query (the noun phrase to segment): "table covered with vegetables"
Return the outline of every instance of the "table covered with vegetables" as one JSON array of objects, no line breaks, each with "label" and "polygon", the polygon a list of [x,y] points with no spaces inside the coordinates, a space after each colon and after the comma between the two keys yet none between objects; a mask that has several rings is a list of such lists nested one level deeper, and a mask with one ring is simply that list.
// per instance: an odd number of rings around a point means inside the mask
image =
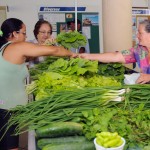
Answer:
[{"label": "table covered with vegetables", "polygon": [[15,133],[20,134],[27,131],[35,131],[36,147],[40,150],[78,150],[76,149],[85,150],[96,150],[93,141],[97,133],[108,132],[117,133],[126,140],[125,149],[132,150],[136,149],[139,150],[150,150],[150,84],[140,85],[125,85],[123,84],[125,68],[120,64],[103,64],[96,61],[91,61],[78,58],[73,58],[69,59],[67,58],[47,57],[45,61],[37,65],[30,70],[32,82],[27,87],[27,94],[33,94],[35,98],[32,102],[30,102],[25,106],[18,106],[11,110],[13,114],[9,121],[9,127],[13,124],[18,124]]}]

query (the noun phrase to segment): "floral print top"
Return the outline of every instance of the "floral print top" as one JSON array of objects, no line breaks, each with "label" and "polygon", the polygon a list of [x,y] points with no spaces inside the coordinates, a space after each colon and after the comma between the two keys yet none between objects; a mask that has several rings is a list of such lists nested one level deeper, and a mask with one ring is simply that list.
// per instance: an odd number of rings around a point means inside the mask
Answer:
[{"label": "floral print top", "polygon": [[149,62],[150,56],[148,56],[148,49],[145,47],[140,45],[136,45],[136,46],[128,50],[122,50],[121,52],[123,55],[125,59],[126,63],[132,63],[137,62],[137,63],[140,68],[142,73],[150,74],[150,64]]}]

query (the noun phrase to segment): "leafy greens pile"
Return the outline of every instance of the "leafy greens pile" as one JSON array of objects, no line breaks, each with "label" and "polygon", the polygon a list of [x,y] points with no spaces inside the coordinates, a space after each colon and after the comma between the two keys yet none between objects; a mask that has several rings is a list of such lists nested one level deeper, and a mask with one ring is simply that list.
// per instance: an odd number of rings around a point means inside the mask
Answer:
[{"label": "leafy greens pile", "polygon": [[114,77],[108,77],[102,76],[98,74],[98,62],[96,61],[91,61],[79,58],[66,59],[60,58],[50,64],[47,70],[38,75],[38,79],[34,81],[29,85],[27,87],[28,94],[29,93],[35,92],[34,93],[36,100],[38,100],[48,96],[53,93],[54,93],[59,90],[67,90],[71,88],[73,89],[78,88],[91,87],[110,86],[120,86],[121,82],[114,79]]},{"label": "leafy greens pile", "polygon": [[81,46],[85,46],[87,41],[86,42],[86,37],[77,31],[72,31],[74,32],[62,32],[59,34],[57,36],[56,40],[58,44],[59,45],[63,46],[68,49],[73,48],[77,48]]},{"label": "leafy greens pile", "polygon": [[83,113],[83,117],[80,118],[84,125],[84,132],[85,136],[89,139],[91,139],[95,138],[96,133],[98,133],[104,131],[115,132],[117,131],[120,135],[126,139],[126,144],[125,149],[127,148],[131,150],[135,149],[140,150],[146,150],[150,149],[150,108],[150,102],[149,91],[150,85],[146,84],[144,85],[130,85],[123,86],[126,90],[125,98],[125,102],[122,102],[111,106],[106,108],[107,107],[99,107],[92,110],[85,111],[81,112]]},{"label": "leafy greens pile", "polygon": [[124,78],[124,74],[126,69],[121,63],[99,63],[98,68],[98,74],[106,77],[112,76],[113,77],[117,80],[123,83]]}]

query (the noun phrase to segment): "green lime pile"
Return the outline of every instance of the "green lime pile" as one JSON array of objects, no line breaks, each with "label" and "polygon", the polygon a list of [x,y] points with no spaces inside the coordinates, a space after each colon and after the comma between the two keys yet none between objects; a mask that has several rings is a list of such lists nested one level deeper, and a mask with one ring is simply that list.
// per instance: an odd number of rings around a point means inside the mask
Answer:
[{"label": "green lime pile", "polygon": [[119,136],[117,132],[112,133],[110,132],[100,132],[102,133],[97,133],[96,136],[96,142],[97,144],[106,148],[112,148],[121,146],[123,144],[123,140],[122,140],[121,136]]}]

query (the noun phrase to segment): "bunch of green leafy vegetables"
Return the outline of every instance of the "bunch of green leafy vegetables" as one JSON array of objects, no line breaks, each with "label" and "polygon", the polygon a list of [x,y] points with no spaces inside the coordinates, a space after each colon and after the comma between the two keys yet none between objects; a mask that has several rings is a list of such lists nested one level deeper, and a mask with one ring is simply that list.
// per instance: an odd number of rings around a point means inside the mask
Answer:
[{"label": "bunch of green leafy vegetables", "polygon": [[96,108],[97,109],[82,112],[84,116],[79,119],[80,120],[81,120],[84,125],[84,132],[87,138],[89,139],[93,139],[96,135],[96,133],[103,131],[116,132],[118,132],[121,136],[125,138],[126,142],[126,148],[124,149],[128,148],[128,150],[148,150],[150,147],[150,108],[150,100],[149,93],[150,85],[148,84],[142,84],[138,85],[134,84],[136,85],[124,85],[121,87],[127,90],[124,94],[124,101],[112,105]]},{"label": "bunch of green leafy vegetables", "polygon": [[[34,65],[34,67],[30,68],[29,69],[31,79],[33,80],[37,79],[37,76],[41,74],[48,69],[49,65],[56,61],[56,60],[60,58],[60,57],[51,56],[47,56],[46,58],[45,56],[45,60],[39,63]],[[62,58],[65,59],[69,59],[66,57]]]},{"label": "bunch of green leafy vegetables", "polygon": [[77,58],[72,58],[69,60],[65,60],[61,58],[60,58],[48,67],[48,71],[55,72],[66,75],[85,75],[86,73],[90,74],[88,73],[97,73],[98,69],[98,62],[96,61],[90,61],[85,59]]},{"label": "bunch of green leafy vegetables", "polygon": [[119,81],[123,83],[125,70],[125,66],[124,66],[120,63],[100,63],[99,61],[98,68],[98,74],[103,75],[107,77],[110,76],[114,77],[117,81]]},{"label": "bunch of green leafy vegetables", "polygon": [[99,133],[103,131],[116,132],[120,135],[125,138],[126,142],[125,149],[135,149],[142,150],[148,148],[150,148],[150,120],[150,110],[148,109],[143,109],[143,105],[142,103],[137,107],[132,106],[132,110],[131,107],[129,107],[124,108],[124,105],[117,107],[117,106],[109,108],[102,107],[87,111],[82,112],[84,117],[80,119],[84,125],[84,133],[87,138],[91,140],[95,138],[97,132],[98,133]]},{"label": "bunch of green leafy vegetables", "polygon": [[[66,57],[65,57],[58,61],[57,60],[61,58],[57,57],[49,56],[50,57],[46,57],[45,61],[42,62],[38,64],[36,64],[34,68],[29,68],[31,79],[37,79],[37,76],[41,74],[49,68],[49,72],[51,70],[55,71],[54,70],[55,67],[60,69],[61,67],[61,62],[62,64],[62,69],[65,69],[65,66],[63,68],[63,65],[67,65],[65,64],[69,63],[70,59]],[[123,83],[124,77],[125,68],[122,64],[118,63],[98,63],[97,70],[97,74],[103,76],[108,77],[112,77],[116,79],[118,81],[122,83]],[[85,64],[83,63],[86,62],[93,63],[93,61],[88,61],[80,60],[79,65],[82,65],[82,69],[83,68]],[[76,61],[79,59],[70,60],[72,61]],[[94,63],[96,63],[95,61]]]},{"label": "bunch of green leafy vegetables", "polygon": [[39,100],[48,96],[60,90],[65,90],[81,88],[88,87],[94,87],[111,86],[120,86],[121,84],[121,83],[109,77],[100,76],[94,75],[90,77],[91,76],[85,76],[69,75],[64,75],[54,72],[44,72],[39,78],[37,81],[33,82],[33,84],[36,84],[36,89],[34,92],[36,100]]},{"label": "bunch of green leafy vegetables", "polygon": [[68,49],[72,48],[76,48],[76,49],[80,47],[81,46],[85,46],[87,41],[86,42],[86,37],[82,34],[77,31],[73,31],[69,32],[61,32],[61,33],[57,35],[56,41],[58,44],[59,45],[60,45]]},{"label": "bunch of green leafy vegetables", "polygon": [[36,100],[38,100],[50,95],[51,94],[56,92],[59,90],[66,90],[72,88],[78,88],[91,87],[110,86],[120,86],[121,84],[120,82],[114,79],[114,77],[108,77],[102,76],[97,73],[98,71],[98,62],[96,61],[92,61],[84,59],[78,58],[67,60],[62,58],[55,60],[51,65],[50,64],[47,70],[37,76],[37,79],[27,86],[27,89],[28,93],[34,92],[34,94],[36,98]]}]

